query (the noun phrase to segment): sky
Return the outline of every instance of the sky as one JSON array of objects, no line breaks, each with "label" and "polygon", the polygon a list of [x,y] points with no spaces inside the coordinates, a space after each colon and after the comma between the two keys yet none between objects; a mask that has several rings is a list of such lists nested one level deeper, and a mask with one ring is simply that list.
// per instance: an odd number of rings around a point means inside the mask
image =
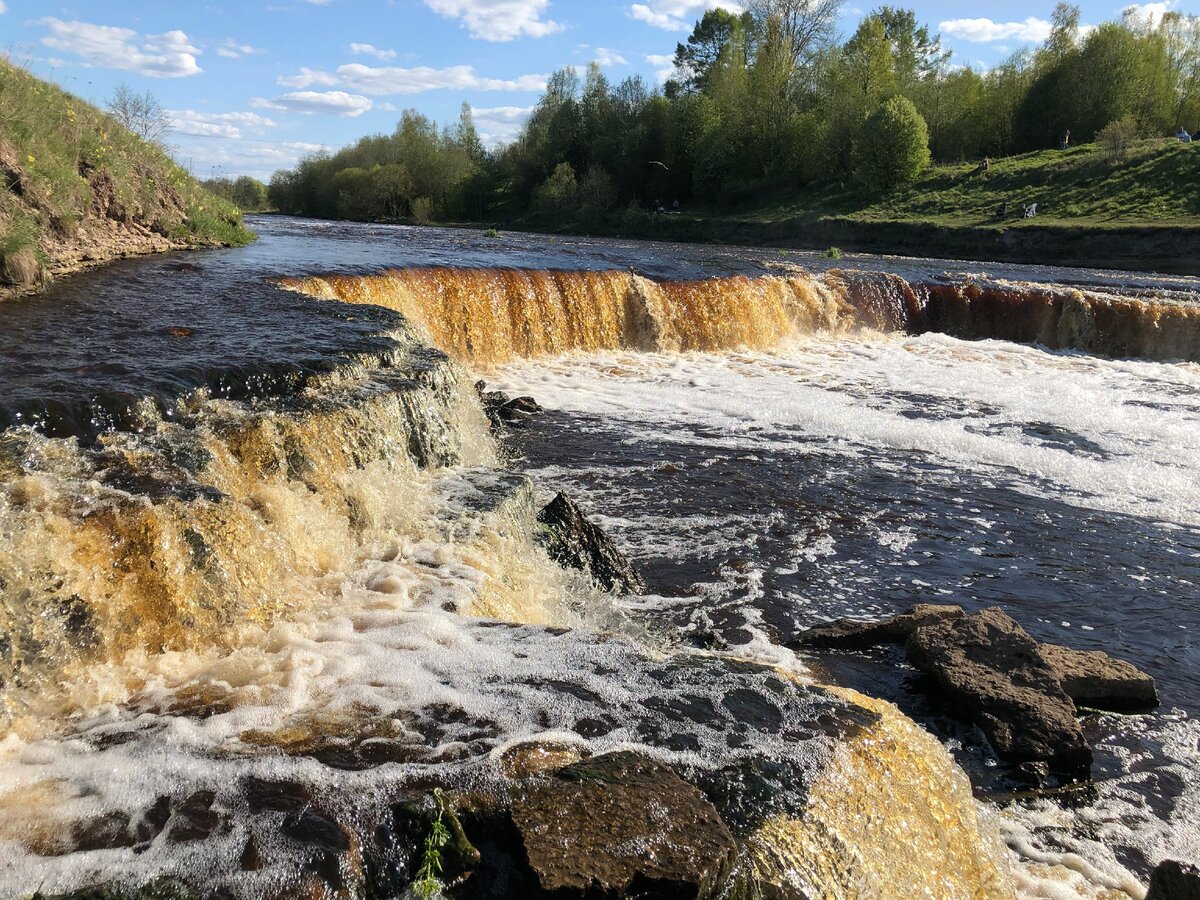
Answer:
[{"label": "sky", "polygon": [[[82,97],[101,106],[120,84],[152,93],[168,111],[174,127],[168,141],[180,162],[199,178],[251,175],[265,180],[277,169],[293,166],[304,154],[345,146],[364,134],[392,132],[401,111],[411,107],[442,123],[454,120],[463,101],[471,104],[478,129],[489,147],[512,139],[538,97],[549,72],[597,60],[613,83],[637,73],[654,85],[669,77],[671,54],[707,7],[737,8],[736,0],[253,0],[0,0],[0,52]],[[985,70],[1018,49],[1043,41],[1054,0],[891,1],[915,9],[919,20],[939,31],[956,64]],[[1079,3],[1085,25],[1119,18],[1126,3],[1116,0],[1085,0]],[[1140,11],[1153,17],[1168,9],[1200,14],[1200,0],[1162,0],[1143,4]],[[846,37],[873,6],[862,0],[847,0],[839,26]]]}]

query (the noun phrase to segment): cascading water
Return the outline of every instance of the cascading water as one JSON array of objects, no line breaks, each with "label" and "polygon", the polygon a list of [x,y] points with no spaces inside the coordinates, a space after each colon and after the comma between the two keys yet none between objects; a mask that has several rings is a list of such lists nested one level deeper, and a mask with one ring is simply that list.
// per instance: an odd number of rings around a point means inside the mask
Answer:
[{"label": "cascading water", "polygon": [[[329,365],[293,359],[305,342],[302,323],[251,367],[206,348],[196,362],[108,393],[88,387],[72,400],[29,359],[31,389],[7,410],[0,461],[0,892],[56,892],[109,880],[137,886],[160,874],[240,897],[400,895],[413,848],[380,836],[398,800],[419,800],[438,784],[470,806],[511,789],[507,761],[524,747],[547,742],[585,754],[633,746],[670,763],[716,802],[740,849],[731,884],[746,896],[1011,897],[1011,853],[1020,827],[972,800],[968,782],[940,744],[885,702],[813,685],[800,660],[777,643],[776,573],[759,568],[756,545],[781,533],[777,504],[716,578],[692,562],[742,527],[719,502],[679,522],[624,495],[612,471],[569,485],[614,516],[608,524],[645,563],[655,592],[644,598],[612,598],[551,564],[532,539],[539,484],[503,470],[465,371],[394,321],[346,319],[322,338]],[[862,382],[839,384],[839,398],[887,397],[867,379],[881,333],[922,332],[949,307],[925,281],[851,271],[672,278],[615,271],[495,268],[481,265],[274,278],[296,292],[402,312],[436,348],[542,394],[554,408],[547,439],[564,449],[601,427],[633,428],[612,443],[654,478],[684,479],[711,468],[712,485],[814,484],[811,472],[756,476],[755,440],[782,461],[792,452],[771,430],[791,427],[792,403],[828,433],[861,419],[807,394],[824,390],[820,366],[806,375],[782,348],[799,335],[820,333],[835,358],[862,358]],[[690,408],[703,463],[667,450],[673,407]],[[321,254],[293,237],[275,253],[295,271],[333,271]],[[1111,332],[1102,294],[1069,295],[1092,310],[1093,331],[1053,322],[1053,334],[1099,335]],[[785,537],[810,565],[836,552],[815,534]],[[781,486],[770,490],[809,526],[835,532]],[[654,561],[665,524],[696,546]],[[545,460],[537,481],[573,482],[572,462]],[[1138,886],[1104,874],[1068,883],[1090,890]],[[211,272],[236,307],[242,270]],[[837,440],[885,443],[891,435],[856,426]],[[266,309],[295,295],[260,286],[251,296]],[[1175,332],[1151,353],[1195,356]],[[972,297],[970,325],[986,338],[986,303]],[[921,445],[958,459],[931,426]],[[762,403],[754,422],[737,422],[733,405]],[[583,392],[569,391],[571,365],[591,374]],[[1022,890],[1035,895],[1048,880],[1017,872]],[[1185,333],[1191,312],[1177,303],[1171,319]],[[178,332],[209,333],[180,311]],[[686,498],[680,490],[647,486],[647,496]],[[351,307],[321,302],[298,318]],[[718,584],[736,585],[740,618]],[[1164,520],[1179,521],[1166,498],[1156,498]],[[727,393],[726,364],[744,381]],[[994,449],[986,435],[963,451]],[[622,391],[641,392],[623,414]],[[522,369],[522,358],[560,356]]]}]

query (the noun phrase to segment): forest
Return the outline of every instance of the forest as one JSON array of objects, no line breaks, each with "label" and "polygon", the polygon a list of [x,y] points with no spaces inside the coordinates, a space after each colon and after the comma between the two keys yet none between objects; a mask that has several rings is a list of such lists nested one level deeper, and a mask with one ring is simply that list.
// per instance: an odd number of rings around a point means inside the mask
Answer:
[{"label": "forest", "polygon": [[1017,52],[985,73],[956,63],[937,35],[908,9],[883,6],[866,15],[848,38],[836,33],[841,0],[750,0],[744,14],[708,10],[674,52],[674,76],[657,88],[636,75],[613,85],[594,62],[582,73],[570,67],[554,73],[515,142],[488,151],[482,144],[465,103],[458,121],[444,128],[413,110],[404,112],[393,134],[371,135],[333,154],[313,155],[270,179],[268,203],[281,212],[331,218],[429,221],[598,220],[703,197],[707,203],[735,204],[754,197],[786,194],[812,184],[852,181],[881,194],[912,182],[929,164],[981,160],[1106,138],[1122,141],[1200,130],[1200,17],[1172,11],[1152,20],[1131,8],[1120,21],[1084,27],[1078,7],[1060,2],[1051,14],[1052,28],[1042,47]]}]

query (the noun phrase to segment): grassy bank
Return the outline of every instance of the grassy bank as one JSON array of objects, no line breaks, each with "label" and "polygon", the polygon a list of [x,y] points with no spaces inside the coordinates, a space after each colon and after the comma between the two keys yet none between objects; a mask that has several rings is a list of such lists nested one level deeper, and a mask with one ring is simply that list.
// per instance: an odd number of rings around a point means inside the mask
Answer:
[{"label": "grassy bank", "polygon": [[0,256],[0,292],[34,288],[48,276],[107,259],[182,247],[243,245],[253,239],[236,206],[203,190],[159,145],[142,140],[104,112],[5,60],[0,59]]},{"label": "grassy bank", "polygon": [[[915,184],[883,195],[873,194],[854,182],[831,183],[734,203],[685,205],[680,214],[655,217],[638,210],[601,219],[556,222],[531,218],[510,224],[516,228],[694,242],[746,243],[822,249],[834,245],[850,250],[1054,264],[1079,264],[1200,273],[1200,143],[1186,145],[1172,139],[1137,142],[1123,158],[1112,158],[1098,143],[1062,151],[1044,151],[993,161],[986,173],[977,173],[975,164],[936,166],[926,171]],[[1023,204],[1037,203],[1037,217],[1021,218]],[[999,220],[995,213],[1002,202],[1009,204],[1008,217]]]}]

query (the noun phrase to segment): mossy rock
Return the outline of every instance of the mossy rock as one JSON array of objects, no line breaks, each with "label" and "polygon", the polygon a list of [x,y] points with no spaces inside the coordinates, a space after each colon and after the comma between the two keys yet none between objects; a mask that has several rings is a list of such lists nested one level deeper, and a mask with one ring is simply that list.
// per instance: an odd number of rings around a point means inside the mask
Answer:
[{"label": "mossy rock", "polygon": [[4,254],[0,263],[0,279],[5,283],[22,287],[30,287],[36,285],[41,279],[41,264],[33,247],[25,246]]}]

